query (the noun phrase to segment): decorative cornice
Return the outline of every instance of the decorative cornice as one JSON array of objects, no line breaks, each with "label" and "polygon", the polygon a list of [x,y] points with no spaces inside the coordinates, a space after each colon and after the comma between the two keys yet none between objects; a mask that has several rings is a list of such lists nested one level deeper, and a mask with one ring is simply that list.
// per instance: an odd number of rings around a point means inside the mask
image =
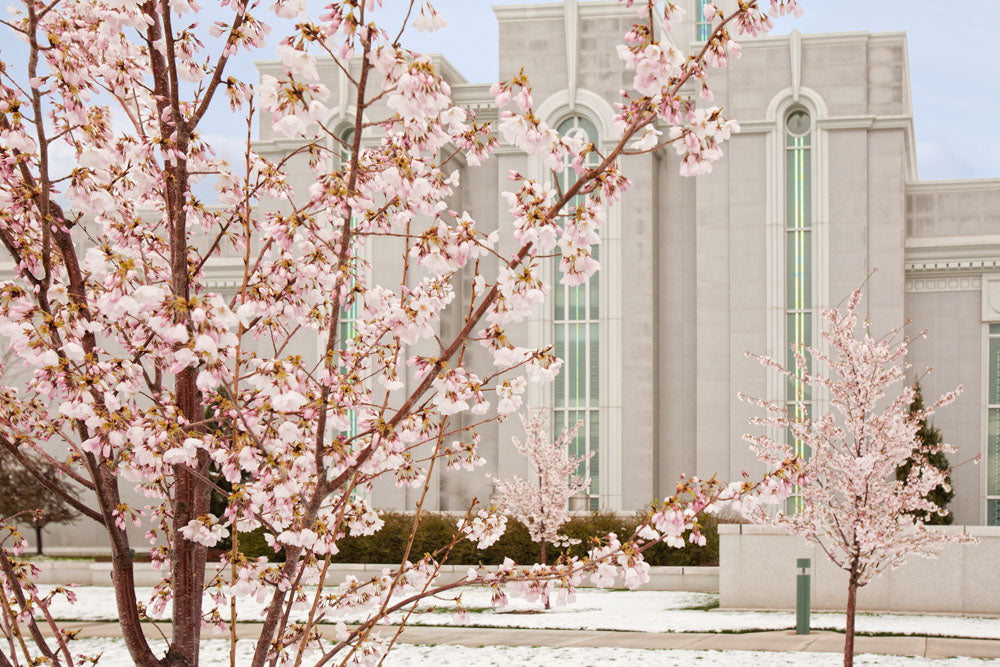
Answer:
[{"label": "decorative cornice", "polygon": [[[805,34],[801,36],[804,46],[823,45],[839,45],[865,43],[871,42],[882,43],[905,42],[905,32],[899,31],[894,31],[879,33],[873,33],[865,31],[849,31],[845,32]],[[742,49],[773,48],[779,46],[790,39],[790,35],[783,35],[759,37],[741,42]]]},{"label": "decorative cornice", "polygon": [[452,87],[452,98],[455,103],[464,107],[478,111],[483,110],[491,110],[496,111],[494,99],[490,93],[490,85],[486,84],[460,84]]},{"label": "decorative cornice", "polygon": [[[243,258],[219,257],[212,257],[205,264],[203,270],[206,286],[215,288],[238,287],[242,284],[244,274],[244,262]],[[0,280],[13,280],[16,276],[15,265],[9,262],[2,262],[0,266]]]},{"label": "decorative cornice", "polygon": [[905,283],[905,292],[944,292],[967,291],[979,291],[982,286],[982,279],[980,275],[942,275],[936,276],[931,275],[918,278],[906,278]]},{"label": "decorative cornice", "polygon": [[975,236],[928,237],[907,238],[905,242],[905,270],[908,277],[912,274],[947,274],[951,276],[979,273],[985,270],[995,270],[1000,268],[1000,235],[979,235]]},{"label": "decorative cornice", "polygon": [[909,272],[948,271],[967,272],[1000,267],[1000,235],[976,235],[970,236],[935,237],[920,237],[905,239],[905,268]]},{"label": "decorative cornice", "polygon": [[206,262],[203,270],[205,277],[206,286],[213,288],[236,288],[241,286],[244,276],[244,260],[240,258],[215,257],[210,259]]},{"label": "decorative cornice", "polygon": [[291,152],[309,143],[301,139],[289,138],[276,138],[264,140],[255,140],[251,142],[251,147],[256,153],[262,153]]},{"label": "decorative cornice", "polygon": [[928,272],[943,272],[952,274],[980,272],[984,270],[995,270],[1000,269],[1000,258],[981,258],[977,259],[958,259],[923,261],[905,261],[904,268],[907,275]]},{"label": "decorative cornice", "polygon": [[[864,129],[869,130],[892,129],[901,129],[909,135],[913,134],[913,120],[911,116],[893,115],[884,116],[866,115],[854,115],[837,117],[819,118],[815,119],[816,126],[823,130],[841,130]],[[769,132],[777,129],[775,122],[767,119],[757,119],[753,120],[740,120],[740,133],[754,133]],[[1000,189],[1000,179],[996,179],[996,187]]]},{"label": "decorative cornice", "polygon": [[919,194],[945,192],[996,191],[1000,191],[1000,178],[984,178],[982,179],[963,179],[918,181],[907,183],[906,188],[907,194]]},{"label": "decorative cornice", "polygon": [[886,115],[882,116],[872,115],[855,115],[821,119],[817,119],[817,124],[820,128],[829,130],[850,129],[903,129],[912,133],[913,127],[913,118],[909,115]]},{"label": "decorative cornice", "polygon": [[778,130],[777,129],[775,122],[770,120],[754,120],[746,121],[740,120],[739,122],[740,130],[738,134],[750,134],[767,133]]},{"label": "decorative cornice", "polygon": [[[492,8],[498,21],[551,20],[564,18],[565,2],[531,5],[496,5]],[[581,18],[608,18],[634,15],[634,10],[629,9],[622,3],[617,0],[598,0],[593,2],[586,2],[579,5],[579,14]]]}]

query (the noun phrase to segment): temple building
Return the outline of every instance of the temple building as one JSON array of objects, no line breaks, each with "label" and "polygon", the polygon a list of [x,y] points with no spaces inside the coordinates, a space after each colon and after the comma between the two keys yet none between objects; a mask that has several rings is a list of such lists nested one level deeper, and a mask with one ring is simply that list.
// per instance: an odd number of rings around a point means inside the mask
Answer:
[{"label": "temple building", "polygon": [[[1000,180],[921,181],[918,177],[906,34],[857,32],[804,35],[794,33],[743,42],[743,56],[710,76],[717,104],[742,125],[710,175],[682,179],[674,150],[624,158],[623,169],[634,185],[619,204],[610,207],[598,252],[602,268],[586,286],[568,288],[555,284],[551,297],[519,332],[533,344],[553,343],[565,364],[558,381],[531,394],[529,404],[551,409],[555,428],[583,419],[577,451],[591,451],[589,507],[625,511],[670,494],[681,473],[732,479],[761,469],[742,437],[755,410],[737,398],[739,392],[787,402],[793,410],[824,411],[825,396],[808,393],[799,381],[784,382],[743,355],[746,349],[790,362],[792,344],[819,344],[820,309],[835,306],[870,277],[862,310],[878,333],[910,321],[908,332],[928,331],[927,339],[915,341],[909,358],[928,398],[964,384],[961,399],[933,417],[947,441],[959,447],[953,465],[982,454],[983,465],[960,465],[952,474],[956,494],[951,504],[957,524],[1000,524]],[[537,115],[561,132],[580,127],[598,146],[614,145],[613,102],[631,80],[614,48],[635,19],[635,10],[612,0],[494,7],[499,26],[499,79],[507,79],[523,68],[532,83]],[[514,247],[502,197],[510,169],[541,179],[543,166],[511,146],[503,146],[484,168],[461,168],[462,183],[455,208],[468,210],[484,231],[501,228],[503,249]],[[433,484],[431,505],[443,510],[464,509],[471,497],[488,498],[492,487],[481,472],[445,472]],[[508,442],[521,428],[516,419],[484,430],[482,452],[493,475],[524,473],[524,463]],[[455,98],[483,119],[497,116],[487,85],[467,83],[457,67],[438,57],[434,61],[452,86]],[[687,22],[675,26],[670,38],[683,51],[695,50],[708,34],[700,0],[687,0]],[[295,143],[277,136],[263,116],[257,149],[275,159]],[[414,505],[407,492],[387,486],[376,493],[376,505],[404,508]],[[346,92],[339,69],[327,63],[330,90]],[[350,102],[334,100],[346,128]],[[370,250],[377,275],[381,263],[377,244]],[[261,73],[278,73],[279,63],[263,63]]]}]

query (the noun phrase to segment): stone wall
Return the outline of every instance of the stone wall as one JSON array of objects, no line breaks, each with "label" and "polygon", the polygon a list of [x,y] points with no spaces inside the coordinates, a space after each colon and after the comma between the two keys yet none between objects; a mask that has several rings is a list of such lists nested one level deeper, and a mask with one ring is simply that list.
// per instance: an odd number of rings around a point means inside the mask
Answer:
[{"label": "stone wall", "polygon": [[[713,593],[719,591],[719,568],[707,566],[697,567],[655,566],[649,570],[650,582],[641,589],[657,591],[679,591]],[[40,568],[39,583],[50,585],[82,585],[111,586],[111,562],[73,561],[60,560],[55,561],[34,561]],[[331,564],[327,582],[331,586],[339,584],[349,575],[364,581],[380,575],[383,569],[397,567],[386,564]],[[160,574],[148,563],[136,563],[135,568],[136,586],[154,586],[160,581]],[[441,570],[439,584],[446,584],[463,579],[467,574],[470,566],[456,565],[444,565]],[[585,577],[580,586],[586,588],[592,587],[589,577]],[[211,566],[206,574],[206,581],[210,581],[214,575]],[[621,580],[615,584],[621,586]]]},{"label": "stone wall", "polygon": [[974,180],[922,182],[908,185],[906,192],[906,212],[907,236],[912,238],[971,236],[987,236],[1000,234],[1000,179],[980,179]]},{"label": "stone wall", "polygon": [[[946,526],[934,530],[971,534],[980,540],[976,545],[950,545],[935,559],[912,557],[897,570],[887,571],[858,591],[858,609],[868,611],[985,614],[1000,614],[1000,581],[995,572],[995,565],[1000,559],[1000,527],[968,526]],[[766,526],[720,525],[720,606],[724,609],[794,609],[796,596],[796,559],[809,557],[812,561],[811,598],[813,610],[843,610],[846,606],[846,573],[834,566],[820,549],[782,530]]]}]

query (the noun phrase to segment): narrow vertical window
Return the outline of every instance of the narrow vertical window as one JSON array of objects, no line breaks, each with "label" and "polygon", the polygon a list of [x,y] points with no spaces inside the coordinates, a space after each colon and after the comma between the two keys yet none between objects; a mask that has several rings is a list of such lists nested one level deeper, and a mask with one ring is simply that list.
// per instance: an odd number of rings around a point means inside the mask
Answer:
[{"label": "narrow vertical window", "polygon": [[[799,109],[791,112],[786,119],[785,164],[786,227],[785,240],[786,251],[785,276],[786,366],[792,373],[786,381],[785,400],[790,417],[797,422],[809,413],[812,403],[811,389],[804,380],[803,371],[796,362],[795,353],[799,350],[805,357],[808,365],[812,365],[804,347],[813,345],[813,310],[811,164],[811,119],[806,111]],[[809,452],[805,443],[788,432],[787,439],[797,455],[808,458]],[[800,510],[801,498],[795,495],[790,499],[789,511]]]},{"label": "narrow vertical window", "polygon": [[987,450],[986,460],[987,472],[986,505],[986,525],[1000,525],[1000,324],[991,324],[989,329],[988,362],[989,366],[988,393],[987,403],[988,407]]},{"label": "narrow vertical window", "polygon": [[[565,426],[572,426],[580,419],[584,423],[570,447],[572,456],[595,452],[588,462],[581,463],[579,474],[590,476],[588,507],[594,511],[600,507],[599,489],[600,377],[599,333],[600,307],[599,280],[596,272],[585,285],[565,286],[554,280],[554,342],[556,355],[565,362],[554,384],[554,411],[553,428],[558,435]],[[558,133],[565,135],[573,131],[584,131],[589,142],[597,142],[596,126],[585,118],[573,115],[558,126]],[[560,178],[560,184],[564,191],[576,181],[575,173],[566,157],[566,168]],[[592,152],[584,166],[589,167],[596,166],[598,158]],[[583,203],[583,197],[575,197],[569,204],[569,208]],[[599,260],[599,245],[593,248],[594,258]]]},{"label": "narrow vertical window", "polygon": [[697,41],[706,42],[712,33],[712,22],[707,20],[704,12],[705,6],[711,0],[696,0],[696,37]]},{"label": "narrow vertical window", "polygon": [[[338,350],[346,350],[347,342],[356,335],[356,330],[358,307],[356,294],[351,294],[347,303],[340,310],[338,321]],[[340,143],[336,148],[339,168],[346,171],[350,169],[350,165],[354,135],[354,128],[348,127],[339,134]],[[350,410],[349,417],[351,425],[349,435],[353,437],[357,432],[357,416],[354,410]],[[355,227],[355,221],[352,217],[351,226]],[[345,180],[350,176],[345,173]]]}]

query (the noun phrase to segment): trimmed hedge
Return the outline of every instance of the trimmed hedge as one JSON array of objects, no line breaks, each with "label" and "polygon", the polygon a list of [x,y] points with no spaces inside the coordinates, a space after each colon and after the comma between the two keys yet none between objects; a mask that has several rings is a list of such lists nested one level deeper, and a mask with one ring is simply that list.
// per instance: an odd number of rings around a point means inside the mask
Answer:
[{"label": "trimmed hedge", "polygon": [[[375,535],[343,538],[337,543],[340,552],[331,560],[340,563],[400,563],[412,527],[413,515],[387,512],[382,515],[385,525]],[[540,546],[531,541],[527,528],[516,520],[509,519],[505,534],[491,547],[479,551],[474,543],[466,539],[459,541],[446,562],[455,565],[499,565],[507,556],[521,565],[540,561]],[[688,544],[679,550],[658,543],[644,552],[646,561],[653,566],[718,566],[719,542],[716,521],[708,516],[703,522],[703,533],[708,541],[704,547]],[[614,531],[621,540],[631,535],[639,523],[638,517],[621,516],[610,513],[596,513],[573,516],[561,532],[582,542],[567,549],[571,555],[585,556],[591,539]],[[457,516],[425,513],[420,520],[410,557],[414,561],[448,543],[457,531]],[[262,530],[240,535],[241,550],[249,557],[266,556],[277,561],[282,554],[276,554],[265,543]],[[548,557],[550,563],[565,550],[549,546]]]}]

